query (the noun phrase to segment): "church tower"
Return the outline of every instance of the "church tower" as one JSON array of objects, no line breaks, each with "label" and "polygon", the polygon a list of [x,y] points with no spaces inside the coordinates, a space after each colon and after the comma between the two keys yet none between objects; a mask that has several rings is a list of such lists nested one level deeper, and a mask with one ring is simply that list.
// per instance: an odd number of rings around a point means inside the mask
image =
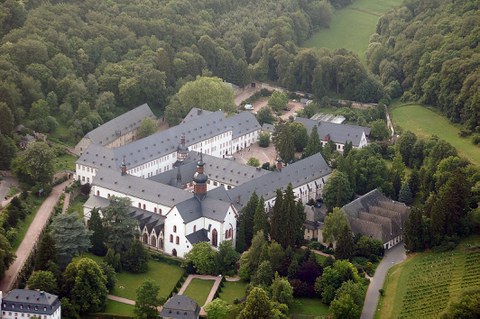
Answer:
[{"label": "church tower", "polygon": [[202,200],[206,197],[207,189],[207,183],[208,177],[204,172],[204,165],[202,153],[200,155],[200,159],[197,163],[196,173],[195,173],[193,178],[194,186],[194,193],[197,198],[201,200]]}]

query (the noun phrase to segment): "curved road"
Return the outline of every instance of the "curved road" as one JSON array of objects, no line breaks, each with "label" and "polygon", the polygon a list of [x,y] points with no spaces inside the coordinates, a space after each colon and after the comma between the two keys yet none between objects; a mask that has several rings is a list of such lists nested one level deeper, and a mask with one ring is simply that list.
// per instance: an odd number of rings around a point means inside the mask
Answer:
[{"label": "curved road", "polygon": [[382,289],[387,274],[389,269],[396,264],[400,263],[406,259],[406,255],[404,246],[403,241],[391,249],[386,252],[384,257],[378,266],[368,288],[361,316],[361,319],[371,319],[374,317],[379,298],[379,289]]},{"label": "curved road", "polygon": [[38,210],[35,217],[30,225],[24,238],[16,252],[16,259],[7,270],[4,277],[0,282],[0,290],[5,292],[10,290],[16,281],[18,275],[36,243],[49,218],[65,187],[70,184],[73,180],[67,180],[61,184],[53,187],[51,194],[47,197]]}]

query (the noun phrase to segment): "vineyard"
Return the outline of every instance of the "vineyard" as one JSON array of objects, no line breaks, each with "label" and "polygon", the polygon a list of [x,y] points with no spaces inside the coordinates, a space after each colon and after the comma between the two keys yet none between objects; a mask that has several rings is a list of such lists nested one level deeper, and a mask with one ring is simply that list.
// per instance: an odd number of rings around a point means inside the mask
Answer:
[{"label": "vineyard", "polygon": [[399,266],[392,268],[386,283],[386,295],[382,301],[376,318],[438,318],[448,307],[451,301],[456,300],[463,291],[475,288],[480,288],[480,237],[474,237],[462,243],[453,251],[438,253],[425,253],[417,255]]}]

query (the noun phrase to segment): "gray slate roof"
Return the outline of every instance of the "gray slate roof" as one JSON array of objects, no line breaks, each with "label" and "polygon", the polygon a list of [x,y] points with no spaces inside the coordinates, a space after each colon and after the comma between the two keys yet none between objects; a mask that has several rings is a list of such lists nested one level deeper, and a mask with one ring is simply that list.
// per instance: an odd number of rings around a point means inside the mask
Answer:
[{"label": "gray slate roof", "polygon": [[82,155],[77,161],[78,164],[91,165],[98,167],[106,167],[115,169],[119,169],[124,156],[128,168],[133,168],[176,151],[180,141],[181,135],[185,134],[186,142],[186,146],[190,146],[197,143],[226,132],[232,130],[233,138],[237,137],[241,134],[253,132],[261,127],[254,116],[248,112],[242,112],[226,119],[223,112],[217,111],[199,116],[193,121],[188,121],[163,131],[154,134],[144,138],[114,149],[107,149],[104,147],[90,144]]},{"label": "gray slate roof", "polygon": [[409,207],[402,203],[391,200],[381,193],[379,190],[375,189],[364,195],[356,199],[342,208],[348,217],[353,232],[357,233],[375,238],[385,243],[402,234],[404,223],[410,211]]},{"label": "gray slate roof", "polygon": [[320,139],[324,140],[327,135],[329,135],[331,140],[336,143],[343,144],[348,141],[351,141],[354,146],[358,147],[363,133],[367,136],[370,134],[370,128],[355,125],[343,124],[337,124],[329,122],[319,121],[304,118],[296,117],[295,121],[303,124],[306,128],[309,134],[310,134],[313,127],[317,125],[318,134]]},{"label": "gray slate roof", "polygon": [[132,207],[129,215],[138,221],[138,225],[141,231],[147,226],[148,233],[152,233],[152,229],[155,229],[156,234],[159,235],[161,230],[163,230],[166,217],[159,214],[154,213],[144,210]]},{"label": "gray slate roof", "polygon": [[184,223],[188,223],[199,218],[204,217],[214,220],[222,222],[224,221],[227,211],[231,204],[228,202],[219,200],[215,197],[210,197],[208,192],[207,195],[203,200],[199,200],[198,198],[194,196],[177,204],[176,208],[177,208],[184,221]]},{"label": "gray slate roof", "polygon": [[[57,296],[46,292],[26,289],[13,289],[4,296],[1,307],[2,311],[13,311],[21,313],[28,313],[48,315],[52,315],[57,310],[60,305],[60,302]],[[20,305],[23,305],[22,309],[20,309]]]},{"label": "gray slate roof", "polygon": [[198,118],[198,117],[211,114],[213,112],[194,107],[190,111],[185,117],[182,121],[182,123],[185,123]]},{"label": "gray slate roof", "polygon": [[193,197],[191,193],[181,191],[180,193],[177,188],[147,179],[130,175],[126,175],[122,176],[120,171],[116,171],[109,169],[100,169],[94,179],[92,184],[102,187],[149,201],[171,207],[178,203]]},{"label": "gray slate roof", "polygon": [[192,245],[201,242],[209,242],[208,233],[209,232],[205,229],[201,229],[197,231],[186,236],[187,239]]},{"label": "gray slate roof", "polygon": [[[203,159],[205,163],[205,172],[209,178],[224,183],[231,185],[240,185],[254,178],[268,174],[270,171],[262,169],[258,169],[232,160],[220,158],[209,155],[203,154]],[[194,174],[196,170],[196,164],[200,158],[200,152],[190,151],[188,156],[182,164],[170,170],[149,178],[151,180],[162,183],[181,188],[185,184],[192,182]],[[180,177],[180,183],[178,183],[177,177]]]},{"label": "gray slate roof", "polygon": [[298,161],[285,167],[280,171],[273,171],[266,175],[258,177],[227,191],[229,197],[236,207],[238,209],[242,208],[248,201],[255,190],[259,197],[263,196],[266,201],[276,196],[276,189],[285,189],[290,182],[293,188],[323,177],[331,173],[331,170],[319,152],[307,158]]},{"label": "gray slate roof", "polygon": [[102,145],[106,145],[118,138],[117,132],[118,134],[123,135],[133,130],[138,128],[143,120],[148,117],[155,119],[155,116],[147,104],[143,104],[105,123],[85,135],[94,143]]},{"label": "gray slate roof", "polygon": [[188,297],[183,295],[174,295],[164,304],[161,313],[160,311],[160,316],[164,318],[187,319],[194,319],[198,318],[200,310],[199,306],[195,301]]}]

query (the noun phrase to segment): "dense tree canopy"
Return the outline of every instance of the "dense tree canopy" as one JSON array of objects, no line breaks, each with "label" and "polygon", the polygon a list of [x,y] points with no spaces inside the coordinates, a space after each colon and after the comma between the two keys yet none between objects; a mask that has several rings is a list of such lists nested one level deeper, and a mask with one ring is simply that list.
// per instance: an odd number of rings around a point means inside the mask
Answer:
[{"label": "dense tree canopy", "polygon": [[378,74],[388,93],[393,99],[403,94],[404,100],[416,100],[437,107],[454,122],[464,123],[472,131],[479,125],[478,106],[479,101],[478,88],[480,84],[478,35],[480,31],[479,8],[477,1],[465,1],[455,4],[447,0],[431,1],[412,0],[405,2],[403,6],[381,17],[377,25],[377,33],[372,36],[366,55],[368,66],[373,72]]}]

